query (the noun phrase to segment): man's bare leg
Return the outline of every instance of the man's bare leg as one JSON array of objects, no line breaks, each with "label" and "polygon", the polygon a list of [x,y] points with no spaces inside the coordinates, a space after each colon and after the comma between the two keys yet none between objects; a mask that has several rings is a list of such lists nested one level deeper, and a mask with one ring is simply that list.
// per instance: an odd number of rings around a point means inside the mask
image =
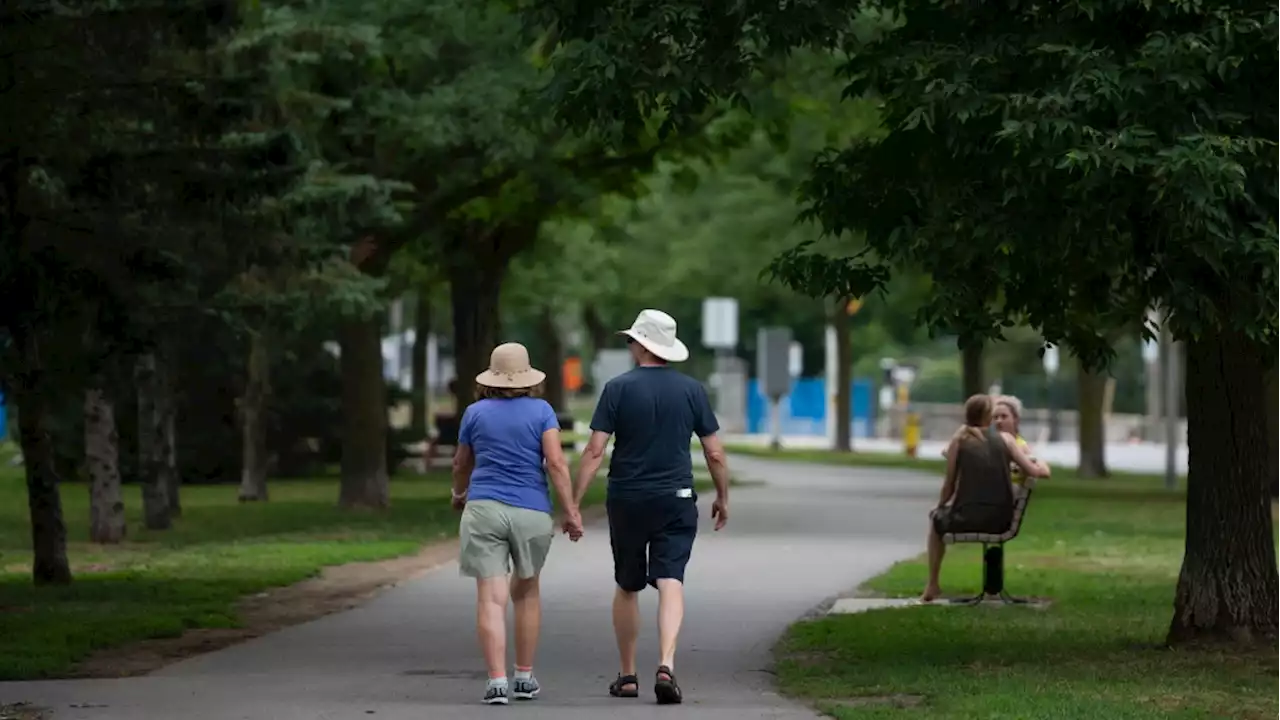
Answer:
[{"label": "man's bare leg", "polygon": [[656,584],[659,594],[658,624],[659,628],[660,660],[659,664],[674,669],[674,658],[684,613],[683,583],[677,579],[657,579]]},{"label": "man's bare leg", "polygon": [[[625,591],[620,587],[616,589],[613,604],[613,621],[618,648],[622,675],[636,675],[636,648],[640,627],[640,618],[638,602],[638,593]],[[634,688],[629,684],[619,689],[628,691]]]},{"label": "man's bare leg", "polygon": [[942,595],[939,583],[940,568],[945,552],[945,546],[940,535],[931,526],[928,535],[927,543],[928,563],[928,580],[920,599],[925,602],[932,601]]}]

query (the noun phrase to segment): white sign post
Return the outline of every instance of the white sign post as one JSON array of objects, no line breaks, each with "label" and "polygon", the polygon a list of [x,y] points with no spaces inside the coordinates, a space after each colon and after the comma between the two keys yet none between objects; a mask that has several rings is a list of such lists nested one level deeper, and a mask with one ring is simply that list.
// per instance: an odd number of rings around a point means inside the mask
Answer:
[{"label": "white sign post", "polygon": [[1044,349],[1043,358],[1043,363],[1047,378],[1047,387],[1049,411],[1049,423],[1048,434],[1050,442],[1056,442],[1059,438],[1059,419],[1056,394],[1056,375],[1060,366],[1060,358],[1058,348],[1054,346],[1049,346]]},{"label": "white sign post", "polygon": [[1049,346],[1045,348],[1043,356],[1043,365],[1046,372],[1051,378],[1055,376],[1059,369],[1060,365],[1059,349],[1055,346]]},{"label": "white sign post", "polygon": [[792,331],[786,327],[761,327],[757,334],[757,376],[761,392],[770,400],[771,449],[778,450],[781,446],[781,415],[780,400],[790,392],[792,380],[789,370],[790,350],[792,343]]},{"label": "white sign post", "polygon": [[708,297],[704,299],[702,307],[702,345],[709,349],[731,351],[737,347],[739,337],[738,302],[733,298]]}]

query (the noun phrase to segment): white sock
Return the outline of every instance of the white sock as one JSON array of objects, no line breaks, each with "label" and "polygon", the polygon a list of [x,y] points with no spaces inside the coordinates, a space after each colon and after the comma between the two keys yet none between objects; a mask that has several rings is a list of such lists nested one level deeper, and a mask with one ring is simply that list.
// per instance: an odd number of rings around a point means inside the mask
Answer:
[{"label": "white sock", "polygon": [[488,687],[503,687],[507,686],[508,682],[507,677],[500,677],[496,678],[490,678],[488,681]]},{"label": "white sock", "polygon": [[532,669],[525,671],[519,670],[517,669],[514,674],[515,679],[520,680],[527,680],[532,679],[533,675]]}]

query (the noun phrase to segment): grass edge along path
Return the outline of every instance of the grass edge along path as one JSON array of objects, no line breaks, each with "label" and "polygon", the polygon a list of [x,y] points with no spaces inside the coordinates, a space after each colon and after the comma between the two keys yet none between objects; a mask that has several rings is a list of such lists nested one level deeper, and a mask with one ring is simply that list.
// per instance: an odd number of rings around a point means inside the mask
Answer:
[{"label": "grass edge along path", "polygon": [[[1209,650],[1169,649],[1161,646],[1171,616],[1174,591],[1182,555],[1185,518],[1185,496],[1162,490],[1158,478],[1128,476],[1091,482],[1059,477],[1038,486],[1020,536],[1006,546],[1006,585],[1012,593],[1050,598],[1050,607],[906,607],[801,621],[790,627],[776,648],[779,688],[836,718],[1047,720],[1084,719],[1133,720],[1224,718],[1255,720],[1277,717],[1276,650],[1235,654]],[[981,582],[980,545],[949,547],[942,578],[943,591],[954,597],[978,592]],[[901,562],[863,586],[863,594],[908,598],[920,592],[926,575],[923,557]]]},{"label": "grass edge along path", "polygon": [[[30,538],[21,468],[0,468],[0,681],[142,673],[186,656],[212,650],[366,600],[398,573],[408,575],[452,558],[451,553],[430,552],[456,538],[458,516],[449,506],[450,484],[448,471],[391,478],[391,507],[385,511],[343,511],[336,507],[337,478],[273,480],[269,503],[238,503],[235,485],[195,485],[183,487],[184,514],[168,532],[148,532],[142,527],[140,489],[134,485],[124,487],[129,536],[122,545],[107,547],[90,544],[87,537],[88,489],[80,482],[61,486],[74,582],[66,587],[33,587],[30,578]],[[600,511],[607,483],[601,477],[583,502],[589,518]],[[700,492],[710,486],[695,470],[695,483]],[[311,606],[276,609],[276,600]],[[337,581],[347,587],[320,582],[339,569]]]}]

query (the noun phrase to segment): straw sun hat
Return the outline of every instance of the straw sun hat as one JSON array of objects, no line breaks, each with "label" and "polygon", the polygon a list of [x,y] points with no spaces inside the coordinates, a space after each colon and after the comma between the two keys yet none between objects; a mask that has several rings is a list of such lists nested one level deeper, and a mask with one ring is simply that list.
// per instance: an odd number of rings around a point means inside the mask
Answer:
[{"label": "straw sun hat", "polygon": [[546,378],[545,373],[532,367],[527,350],[521,343],[505,343],[492,350],[489,369],[476,376],[475,382],[480,385],[493,388],[518,389],[536,386]]}]

